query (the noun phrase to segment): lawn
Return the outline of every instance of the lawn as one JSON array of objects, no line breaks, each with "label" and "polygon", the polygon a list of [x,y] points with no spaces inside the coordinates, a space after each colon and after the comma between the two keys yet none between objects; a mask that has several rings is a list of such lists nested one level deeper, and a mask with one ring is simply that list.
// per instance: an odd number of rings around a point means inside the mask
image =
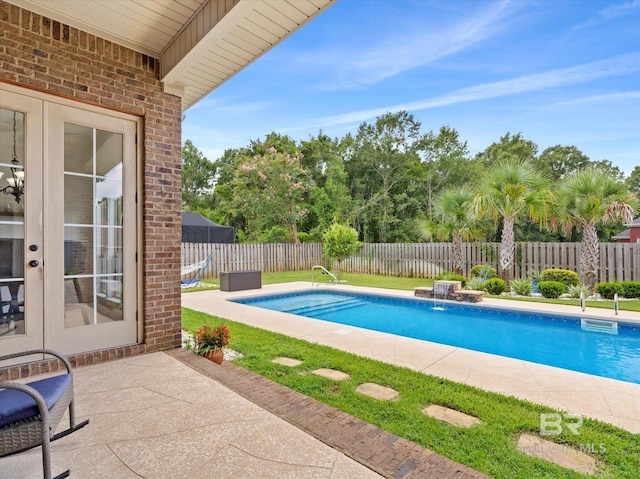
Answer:
[{"label": "lawn", "polygon": [[[539,434],[541,412],[559,412],[546,407],[424,374],[405,368],[357,356],[353,354],[230,321],[225,320],[231,332],[231,348],[245,355],[236,362],[243,367],[332,406],[498,479],[567,478],[637,478],[640,456],[640,443],[636,435],[598,421],[586,419],[577,437],[566,431],[561,435],[546,437],[560,444],[578,448],[582,445],[595,445],[598,472],[593,476],[586,476],[524,455],[516,449],[517,439],[521,433]],[[484,422],[469,429],[461,429],[425,416],[421,410],[431,404],[443,405],[477,417]],[[400,391],[399,399],[388,402],[378,401],[356,393],[355,386],[367,382],[374,382]],[[183,328],[192,332],[204,324],[218,324],[224,320],[200,312],[183,309]],[[347,373],[352,377],[344,382],[332,381],[310,373],[317,368],[333,368]],[[300,359],[304,363],[294,368],[274,364],[271,360],[281,356]]]}]

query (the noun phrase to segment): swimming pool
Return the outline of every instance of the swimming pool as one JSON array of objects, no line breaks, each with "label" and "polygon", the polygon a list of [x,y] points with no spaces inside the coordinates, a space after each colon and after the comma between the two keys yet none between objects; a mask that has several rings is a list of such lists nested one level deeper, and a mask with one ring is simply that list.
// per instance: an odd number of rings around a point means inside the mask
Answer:
[{"label": "swimming pool", "polygon": [[439,302],[435,303],[431,300],[323,290],[313,290],[300,292],[234,299],[238,303],[337,323],[509,357],[639,384],[640,380],[640,324],[605,321],[595,319],[511,310],[491,307]]}]

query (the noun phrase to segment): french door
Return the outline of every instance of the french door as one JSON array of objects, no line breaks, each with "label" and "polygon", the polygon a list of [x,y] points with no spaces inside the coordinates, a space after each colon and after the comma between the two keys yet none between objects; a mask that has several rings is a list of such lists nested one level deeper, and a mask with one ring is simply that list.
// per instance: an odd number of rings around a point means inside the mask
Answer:
[{"label": "french door", "polygon": [[139,123],[135,118],[38,96],[30,96],[0,89],[0,189],[0,242],[0,292],[2,299],[0,314],[0,352],[6,353],[44,346],[69,354],[135,343],[138,339],[136,316],[138,296],[136,255],[138,242],[136,197],[137,155],[136,136]]}]

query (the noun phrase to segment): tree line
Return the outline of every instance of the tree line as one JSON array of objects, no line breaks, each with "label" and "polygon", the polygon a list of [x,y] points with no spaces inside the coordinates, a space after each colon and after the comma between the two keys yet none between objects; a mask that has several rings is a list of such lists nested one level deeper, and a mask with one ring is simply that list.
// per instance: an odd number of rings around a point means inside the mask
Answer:
[{"label": "tree line", "polygon": [[[201,213],[215,222],[235,227],[238,242],[279,242],[322,241],[322,235],[334,222],[354,227],[363,242],[415,242],[442,239],[456,240],[446,217],[453,206],[461,217],[471,220],[461,236],[492,241],[580,241],[585,233],[605,241],[622,229],[630,211],[637,212],[635,200],[640,192],[640,165],[626,178],[622,171],[608,160],[592,160],[573,145],[556,145],[539,152],[537,144],[520,134],[507,133],[480,153],[471,156],[467,144],[453,127],[443,126],[437,131],[422,132],[420,123],[407,111],[384,114],[371,123],[363,122],[355,134],[348,133],[342,138],[331,138],[322,132],[298,143],[288,136],[273,132],[242,147],[226,150],[220,158],[210,161],[187,139],[182,150],[182,197],[184,210]],[[629,197],[629,208],[624,215],[593,207],[591,212],[605,215],[594,220],[594,228],[560,217],[556,194],[569,179],[583,172],[596,172]],[[512,203],[496,205],[495,201],[519,190],[516,181],[524,181],[527,194],[524,208],[511,213]],[[491,178],[505,172],[507,166],[515,166],[515,177]],[[451,199],[457,194],[463,194],[468,199]],[[537,194],[539,204],[529,204]],[[585,187],[590,180],[582,178]]]}]

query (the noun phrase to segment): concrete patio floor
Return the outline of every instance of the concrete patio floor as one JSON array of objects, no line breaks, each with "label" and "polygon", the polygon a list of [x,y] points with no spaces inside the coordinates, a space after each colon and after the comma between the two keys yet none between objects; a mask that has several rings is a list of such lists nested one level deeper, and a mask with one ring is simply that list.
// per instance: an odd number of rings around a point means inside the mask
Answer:
[{"label": "concrete patio floor", "polygon": [[[227,301],[227,299],[307,289],[313,288],[310,282],[264,285],[261,289],[234,292],[206,291],[182,294],[182,306],[228,319],[361,355],[503,394],[516,397],[607,422],[640,434],[640,385],[470,350],[424,341],[267,310]],[[535,310],[610,319],[640,323],[640,314],[621,310],[616,317],[613,311],[589,307],[583,315],[578,307],[486,298],[479,306],[502,306],[513,309]],[[319,287],[366,292],[376,292],[403,297],[413,297],[413,292],[356,287],[345,284],[326,284]]]},{"label": "concrete patio floor", "polygon": [[[218,479],[375,479],[381,476],[223,386],[218,382],[194,370],[167,353],[160,352],[75,369],[76,416],[80,420],[91,418],[88,426],[52,444],[53,475],[58,474],[71,467],[71,478],[84,479],[108,478],[112,479],[169,478]],[[0,479],[42,479],[41,449],[37,448],[23,453],[0,459]],[[208,361],[188,353],[197,360]]]}]

